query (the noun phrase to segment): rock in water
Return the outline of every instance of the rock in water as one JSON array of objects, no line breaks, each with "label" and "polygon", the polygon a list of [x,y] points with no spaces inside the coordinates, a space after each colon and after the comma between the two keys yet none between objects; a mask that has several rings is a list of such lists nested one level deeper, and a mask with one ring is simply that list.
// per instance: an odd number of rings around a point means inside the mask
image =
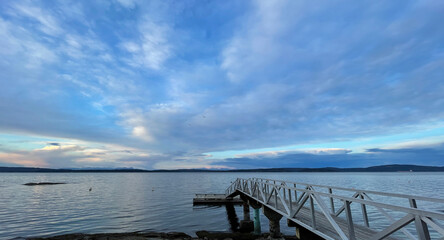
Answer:
[{"label": "rock in water", "polygon": [[35,182],[32,182],[28,183],[22,184],[28,186],[45,185],[54,185],[61,184],[65,184],[67,183],[57,182],[39,182],[33,183]]}]

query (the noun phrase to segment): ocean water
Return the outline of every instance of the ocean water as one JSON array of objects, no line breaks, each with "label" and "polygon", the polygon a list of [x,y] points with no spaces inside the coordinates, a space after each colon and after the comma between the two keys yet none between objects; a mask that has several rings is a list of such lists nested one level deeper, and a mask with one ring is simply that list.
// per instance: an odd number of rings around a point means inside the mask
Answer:
[{"label": "ocean water", "polygon": [[[444,199],[444,173],[0,173],[0,239],[9,239],[17,237],[42,236],[49,236],[72,233],[130,232],[135,231],[175,231],[184,232],[194,236],[196,231],[202,230],[217,231],[230,231],[231,225],[227,218],[226,207],[192,206],[192,200],[195,193],[224,193],[226,188],[238,177],[246,178],[257,177],[354,188],[379,191],[400,193],[440,198]],[[23,186],[26,182],[67,182],[63,185]],[[378,227],[373,224],[384,224],[378,215],[369,213],[372,227]],[[282,232],[293,235],[295,229],[287,228],[284,219],[281,223]],[[262,231],[268,231],[268,220],[261,215]],[[426,206],[435,211],[444,211],[444,206],[434,205]],[[239,219],[243,218],[240,206],[235,208]],[[359,206],[352,211],[361,211]]]}]

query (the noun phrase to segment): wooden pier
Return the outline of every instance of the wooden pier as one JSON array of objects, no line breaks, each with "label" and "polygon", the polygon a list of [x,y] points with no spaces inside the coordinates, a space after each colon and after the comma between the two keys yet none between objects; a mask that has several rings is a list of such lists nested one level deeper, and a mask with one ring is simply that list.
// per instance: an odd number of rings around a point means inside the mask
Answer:
[{"label": "wooden pier", "polygon": [[[260,232],[259,208],[269,220],[270,227],[269,231],[271,238],[280,238],[280,221],[283,217],[287,218],[288,226],[296,227],[296,237],[306,234],[322,239],[334,240],[338,239],[347,240],[414,239],[426,240],[437,239],[444,239],[444,212],[421,208],[418,202],[423,206],[444,207],[444,199],[440,199],[423,196],[417,196],[355,189],[275,180],[255,178],[245,179],[239,178],[229,186],[225,194],[196,195],[196,199],[209,199],[201,201],[220,201],[224,197],[232,202],[231,198],[239,196],[243,202],[244,218],[240,225],[254,226],[254,232]],[[254,224],[249,215],[249,207],[254,208]],[[388,222],[383,224],[375,223],[382,220]]]},{"label": "wooden pier", "polygon": [[240,205],[244,202],[238,197],[234,197],[236,198],[231,197],[227,197],[226,194],[196,194],[194,199],[193,197],[193,205],[220,205],[229,204]]}]

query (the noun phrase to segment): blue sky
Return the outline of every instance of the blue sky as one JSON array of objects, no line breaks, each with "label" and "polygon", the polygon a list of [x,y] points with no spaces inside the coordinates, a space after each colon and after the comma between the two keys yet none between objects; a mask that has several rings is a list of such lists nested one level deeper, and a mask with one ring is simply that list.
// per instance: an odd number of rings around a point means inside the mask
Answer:
[{"label": "blue sky", "polygon": [[399,164],[444,165],[444,29],[440,24],[444,19],[444,2],[440,1],[254,1],[154,1],[117,0],[113,1],[1,1],[0,10],[0,166],[30,166],[59,168],[80,167],[131,167],[149,169],[202,168],[322,167],[360,167],[384,164]]}]

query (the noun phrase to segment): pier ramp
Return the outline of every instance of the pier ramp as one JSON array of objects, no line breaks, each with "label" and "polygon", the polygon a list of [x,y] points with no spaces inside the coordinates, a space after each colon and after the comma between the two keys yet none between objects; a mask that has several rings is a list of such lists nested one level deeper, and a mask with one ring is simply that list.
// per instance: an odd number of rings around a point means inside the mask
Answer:
[{"label": "pier ramp", "polygon": [[[270,226],[270,238],[277,238],[281,237],[280,228],[280,221],[283,217],[287,219],[288,226],[295,227],[297,237],[302,238],[307,234],[320,239],[337,240],[335,239],[348,240],[413,239],[423,240],[438,239],[444,239],[444,212],[440,210],[444,203],[444,199],[431,198],[431,197],[382,192],[330,186],[257,178],[244,179],[239,177],[227,189],[225,193],[226,198],[232,198],[238,196],[243,200],[244,208],[244,222],[254,222],[254,232],[260,232],[259,215],[259,209],[262,209],[263,214],[268,218]],[[254,218],[250,221],[249,206],[254,209]]]}]

